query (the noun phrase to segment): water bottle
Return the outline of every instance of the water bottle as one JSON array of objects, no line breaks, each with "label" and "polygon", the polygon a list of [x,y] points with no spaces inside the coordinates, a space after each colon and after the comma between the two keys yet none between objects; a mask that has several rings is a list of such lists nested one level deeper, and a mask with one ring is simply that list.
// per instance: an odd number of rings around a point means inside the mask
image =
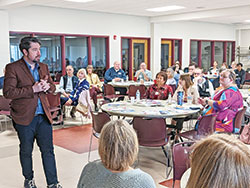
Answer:
[{"label": "water bottle", "polygon": [[183,104],[183,96],[184,92],[182,91],[178,91],[177,94],[177,105],[178,105],[182,106]]},{"label": "water bottle", "polygon": [[170,92],[168,95],[168,104],[171,104],[172,102],[172,97]]},{"label": "water bottle", "polygon": [[136,92],[136,100],[137,102],[140,101],[140,91],[138,89]]}]

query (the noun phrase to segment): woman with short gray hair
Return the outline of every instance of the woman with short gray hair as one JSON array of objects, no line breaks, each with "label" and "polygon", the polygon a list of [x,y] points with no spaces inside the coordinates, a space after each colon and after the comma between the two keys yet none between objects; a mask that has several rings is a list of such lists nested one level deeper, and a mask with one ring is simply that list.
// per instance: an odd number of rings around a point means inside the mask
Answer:
[{"label": "woman with short gray hair", "polygon": [[138,141],[137,136],[133,128],[126,121],[122,120],[115,120],[107,123],[103,128],[100,135],[99,143],[99,147],[98,149],[101,160],[97,160],[86,165],[83,170],[78,183],[78,188],[136,188],[155,188],[155,184],[154,181],[150,175],[144,172],[139,169],[134,169],[131,167],[137,157],[138,151]]}]

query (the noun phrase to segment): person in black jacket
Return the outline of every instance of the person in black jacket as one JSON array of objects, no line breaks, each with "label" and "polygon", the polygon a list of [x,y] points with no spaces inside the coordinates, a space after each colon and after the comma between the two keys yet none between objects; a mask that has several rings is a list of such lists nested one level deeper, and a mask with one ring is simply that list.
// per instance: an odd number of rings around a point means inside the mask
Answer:
[{"label": "person in black jacket", "polygon": [[[74,69],[73,66],[69,65],[66,68],[66,72],[67,74],[65,76],[61,77],[60,81],[60,85],[59,87],[60,91],[64,97],[69,97],[71,92],[73,91],[76,86],[77,82],[78,84],[78,78],[72,73],[74,73]],[[70,114],[72,118],[75,118],[76,107],[74,105],[71,110]],[[63,107],[63,111],[64,113],[65,114],[65,107]],[[64,117],[66,116],[64,115]]]},{"label": "person in black jacket", "polygon": [[245,81],[245,77],[246,73],[244,69],[242,69],[243,65],[242,63],[238,63],[236,69],[234,70],[236,74],[236,83],[238,88],[242,88],[243,85]]}]

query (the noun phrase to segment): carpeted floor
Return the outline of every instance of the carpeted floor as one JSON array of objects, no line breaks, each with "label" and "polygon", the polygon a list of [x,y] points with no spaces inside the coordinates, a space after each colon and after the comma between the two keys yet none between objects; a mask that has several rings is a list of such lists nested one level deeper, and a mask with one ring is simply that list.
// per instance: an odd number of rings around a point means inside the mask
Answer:
[{"label": "carpeted floor", "polygon": [[[90,139],[92,132],[92,125],[90,124],[85,124],[87,125],[77,126],[66,128],[58,129],[53,131],[53,140],[54,144],[58,146],[76,153],[81,154],[89,151],[89,147]],[[90,150],[96,150],[98,146],[98,139],[97,139],[94,137],[93,136],[92,143],[92,149]]]}]

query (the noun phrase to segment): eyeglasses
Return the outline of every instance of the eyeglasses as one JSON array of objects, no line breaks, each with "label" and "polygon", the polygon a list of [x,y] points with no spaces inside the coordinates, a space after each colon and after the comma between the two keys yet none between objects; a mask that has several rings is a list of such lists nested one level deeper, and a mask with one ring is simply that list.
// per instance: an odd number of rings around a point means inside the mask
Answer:
[{"label": "eyeglasses", "polygon": [[201,73],[194,73],[194,75],[201,75]]}]

